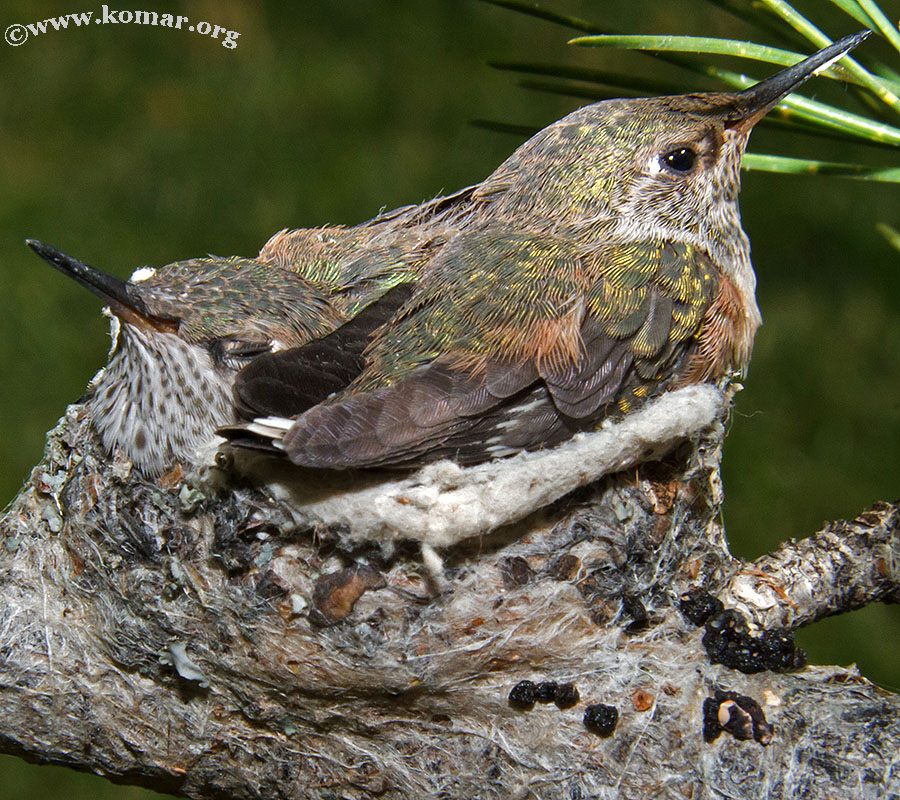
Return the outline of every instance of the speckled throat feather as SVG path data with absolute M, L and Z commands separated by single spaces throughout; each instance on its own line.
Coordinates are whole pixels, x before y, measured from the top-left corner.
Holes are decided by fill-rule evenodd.
M 109 362 L 95 377 L 90 385 L 88 405 L 91 419 L 109 451 L 119 449 L 143 472 L 151 476 L 157 475 L 175 461 L 191 461 L 198 450 L 215 440 L 213 430 L 231 421 L 230 382 L 214 368 L 205 350 L 188 344 L 173 334 L 147 331 L 120 321 L 112 316 L 112 344 Z

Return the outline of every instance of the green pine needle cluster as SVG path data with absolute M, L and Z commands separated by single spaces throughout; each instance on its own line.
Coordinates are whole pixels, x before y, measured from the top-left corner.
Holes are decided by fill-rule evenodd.
M 764 37 L 780 39 L 792 49 L 787 49 L 739 40 L 687 35 L 624 35 L 580 19 L 556 12 L 524 0 L 484 0 L 489 3 L 560 25 L 581 34 L 569 40 L 570 45 L 643 51 L 664 64 L 672 65 L 718 81 L 729 89 L 743 89 L 755 83 L 758 79 L 693 58 L 697 55 L 732 56 L 786 67 L 800 61 L 808 54 L 833 42 L 819 27 L 784 0 L 701 0 L 728 12 L 755 27 Z M 861 113 L 793 94 L 784 99 L 768 123 L 822 136 L 837 137 L 880 148 L 900 148 L 900 72 L 866 54 L 855 54 L 820 74 L 848 85 Z M 668 94 L 692 91 L 697 87 L 665 80 L 653 81 L 605 71 L 540 64 L 503 62 L 492 66 L 537 77 L 522 82 L 528 88 L 594 99 L 604 96 L 602 90 L 615 89 L 619 95 Z M 796 174 L 823 174 L 880 182 L 900 182 L 900 167 L 836 162 L 750 152 L 744 156 L 743 169 Z M 862 27 L 873 31 L 900 54 L 900 31 L 873 0 L 827 0 L 849 17 L 844 34 Z

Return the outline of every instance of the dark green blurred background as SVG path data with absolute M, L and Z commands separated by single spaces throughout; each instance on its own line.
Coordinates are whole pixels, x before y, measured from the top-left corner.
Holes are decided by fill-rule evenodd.
M 602 66 L 672 79 L 683 77 L 641 55 L 566 47 L 569 30 L 470 0 L 341 0 L 298 3 L 213 1 L 167 5 L 141 0 L 110 7 L 180 13 L 241 33 L 234 50 L 198 33 L 121 24 L 50 31 L 15 48 L 0 43 L 0 296 L 2 304 L 0 359 L 5 386 L 0 403 L 0 498 L 10 500 L 41 456 L 44 436 L 107 356 L 107 325 L 94 298 L 44 265 L 21 244 L 24 237 L 38 237 L 117 275 L 203 253 L 251 255 L 281 227 L 360 222 L 382 208 L 419 201 L 482 179 L 522 138 L 472 127 L 476 117 L 542 127 L 578 105 L 578 100 L 519 89 L 513 76 L 487 67 L 490 58 Z M 792 178 L 754 173 L 744 177 L 743 220 L 752 240 L 764 318 L 746 391 L 739 395 L 725 460 L 726 526 L 737 555 L 761 555 L 785 538 L 807 536 L 828 519 L 853 516 L 876 500 L 900 497 L 900 256 L 874 232 L 877 220 L 900 228 L 898 188 L 820 178 Z M 814 663 L 859 663 L 865 674 L 892 689 L 900 687 L 896 655 L 900 621 L 896 608 L 878 607 L 816 625 L 800 635 Z M 748 29 L 699 0 L 547 2 L 551 6 L 630 32 L 747 35 Z M 62 792 L 68 797 L 138 798 L 148 794 L 56 768 L 29 766 L 5 757 L 0 760 L 0 796 L 28 800 Z M 850 146 L 758 129 L 750 146 L 757 151 L 897 164 L 896 152 L 857 153 Z M 101 4 L 45 1 L 4 3 L 0 28 L 78 11 L 101 13 Z M 821 0 L 800 5 L 835 37 L 858 28 Z M 833 98 L 835 89 L 817 80 L 807 90 Z M 890 59 L 884 43 L 869 41 L 863 47 Z M 896 20 L 896 2 L 881 7 Z M 714 88 L 692 78 L 694 88 Z

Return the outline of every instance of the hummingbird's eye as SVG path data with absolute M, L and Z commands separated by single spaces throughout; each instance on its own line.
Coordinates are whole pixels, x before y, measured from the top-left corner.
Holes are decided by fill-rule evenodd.
M 674 172 L 682 175 L 690 172 L 695 167 L 697 160 L 697 153 L 689 147 L 680 147 L 665 153 L 661 158 L 661 162 L 669 169 Z
M 247 363 L 260 355 L 270 352 L 269 342 L 257 342 L 238 339 L 221 338 L 213 341 L 210 349 L 214 362 L 221 366 L 236 370 L 241 368 Z

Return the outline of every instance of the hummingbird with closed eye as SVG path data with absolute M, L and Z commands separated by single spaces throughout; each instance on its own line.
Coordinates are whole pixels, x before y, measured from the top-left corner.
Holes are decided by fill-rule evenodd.
M 218 442 L 216 428 L 237 421 L 231 384 L 239 370 L 263 354 L 293 349 L 341 328 L 346 336 L 352 320 L 368 331 L 384 321 L 405 297 L 421 263 L 444 242 L 442 220 L 456 207 L 467 203 L 468 191 L 384 213 L 360 226 L 283 230 L 269 240 L 256 258 L 208 257 L 185 260 L 156 269 L 141 267 L 125 282 L 41 242 L 27 239 L 32 251 L 105 301 L 111 321 L 112 344 L 108 363 L 92 380 L 85 398 L 89 417 L 108 451 L 119 451 L 147 476 L 157 476 L 176 463 L 192 465 L 210 453 Z M 295 387 L 292 397 L 308 404 L 320 401 L 350 378 L 332 368 L 317 383 Z M 376 299 L 380 301 L 368 312 L 367 307 Z
M 579 109 L 533 136 L 471 193 L 446 242 L 422 265 L 409 298 L 378 328 L 350 324 L 294 350 L 260 356 L 242 370 L 234 381 L 235 405 L 253 421 L 223 431 L 235 444 L 269 447 L 299 466 L 316 468 L 407 467 L 449 457 L 464 465 L 557 444 L 668 390 L 690 384 L 716 381 L 746 369 L 761 316 L 755 297 L 756 279 L 739 213 L 740 164 L 751 130 L 782 98 L 861 43 L 868 31 L 844 38 L 744 91 L 602 101 Z M 321 402 L 307 403 L 296 392 L 323 363 L 342 364 L 351 380 Z M 354 344 L 352 357 L 341 357 Z

